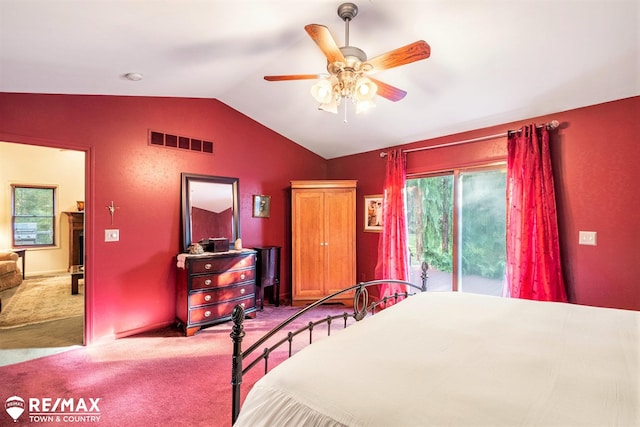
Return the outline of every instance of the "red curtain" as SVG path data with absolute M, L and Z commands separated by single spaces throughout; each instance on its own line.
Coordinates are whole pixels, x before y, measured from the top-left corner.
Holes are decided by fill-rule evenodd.
M 375 279 L 383 279 L 408 280 L 408 270 L 406 236 L 405 203 L 404 192 L 406 177 L 406 154 L 399 150 L 390 150 L 387 158 L 383 205 L 383 218 L 382 231 L 379 240 L 377 264 L 375 270 Z M 387 284 L 378 286 L 379 297 L 391 296 L 396 292 L 405 292 L 405 285 Z
M 516 298 L 551 301 L 567 301 L 561 266 L 554 185 L 550 156 L 549 133 L 545 126 L 538 130 L 534 124 L 522 128 L 520 132 L 510 133 L 508 137 L 507 180 L 507 258 L 505 295 Z

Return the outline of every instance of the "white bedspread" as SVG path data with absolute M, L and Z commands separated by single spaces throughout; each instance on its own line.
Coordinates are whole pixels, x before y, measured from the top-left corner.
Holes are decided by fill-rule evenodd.
M 577 426 L 640 426 L 639 351 L 640 312 L 598 308 L 559 303 L 537 302 L 459 293 L 433 293 L 417 295 L 311 345 L 278 366 L 254 385 L 244 403 L 236 426 L 434 426 Z

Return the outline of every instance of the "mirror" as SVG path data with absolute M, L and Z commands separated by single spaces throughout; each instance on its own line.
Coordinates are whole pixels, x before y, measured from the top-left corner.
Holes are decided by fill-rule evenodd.
M 183 249 L 186 252 L 191 244 L 210 238 L 227 238 L 231 247 L 233 247 L 235 240 L 240 237 L 239 210 L 239 178 L 234 178 L 202 175 L 181 173 L 182 185 L 181 191 L 182 205 Z

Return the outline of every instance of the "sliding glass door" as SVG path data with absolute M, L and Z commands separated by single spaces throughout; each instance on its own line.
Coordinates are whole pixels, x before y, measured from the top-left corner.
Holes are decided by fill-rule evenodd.
M 428 290 L 439 291 L 451 291 L 453 287 L 452 273 L 453 269 L 453 190 L 454 184 L 453 173 L 414 179 L 407 179 L 405 190 L 407 201 L 407 236 L 410 255 L 410 275 L 412 283 L 420 285 L 420 266 L 423 261 L 427 262 L 429 266 Z
M 429 265 L 428 290 L 433 291 L 459 291 L 495 295 L 502 293 L 506 255 L 505 242 L 506 219 L 505 198 L 506 173 L 504 167 L 461 169 L 443 173 L 408 179 L 406 184 L 407 206 L 408 241 L 411 265 L 411 280 L 418 285 L 420 281 L 420 264 L 425 260 Z

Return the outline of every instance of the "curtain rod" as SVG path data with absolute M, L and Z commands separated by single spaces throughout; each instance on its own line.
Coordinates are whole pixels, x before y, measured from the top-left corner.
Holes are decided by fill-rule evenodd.
M 403 153 L 407 153 L 427 150 L 446 147 L 482 141 L 504 137 L 507 137 L 511 133 L 518 132 L 520 131 L 508 130 L 507 132 L 464 140 L 460 141 L 446 143 L 416 148 L 404 150 L 402 150 Z M 552 121 L 541 126 L 536 126 L 537 130 L 545 126 L 548 130 L 552 130 L 558 128 L 560 124 L 557 120 L 552 120 Z M 387 154 L 387 152 L 381 152 L 379 157 L 385 157 Z

